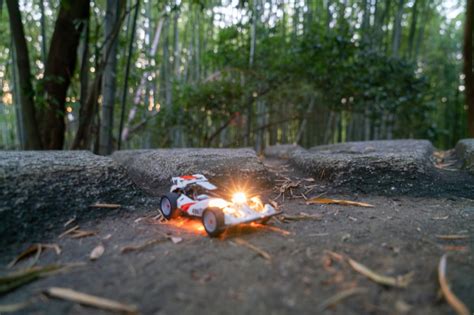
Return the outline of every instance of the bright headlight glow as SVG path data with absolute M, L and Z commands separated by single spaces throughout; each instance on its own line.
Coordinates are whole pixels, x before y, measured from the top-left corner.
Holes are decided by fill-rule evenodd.
M 246 202 L 247 201 L 247 197 L 246 197 L 245 193 L 241 192 L 237 192 L 236 194 L 235 192 L 232 198 L 232 202 L 236 204 L 242 204 Z

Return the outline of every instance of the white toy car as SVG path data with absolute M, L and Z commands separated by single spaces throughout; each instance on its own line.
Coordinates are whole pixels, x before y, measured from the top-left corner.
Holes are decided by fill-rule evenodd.
M 258 197 L 247 198 L 244 192 L 234 192 L 231 202 L 221 198 L 208 196 L 218 188 L 210 183 L 205 176 L 198 174 L 172 178 L 172 186 L 169 193 L 162 196 L 160 203 L 160 208 L 164 217 L 169 220 L 181 214 L 197 217 L 201 217 L 204 228 L 208 234 L 213 237 L 217 236 L 230 226 L 258 221 L 265 223 L 273 216 L 280 213 L 268 203 L 264 205 Z

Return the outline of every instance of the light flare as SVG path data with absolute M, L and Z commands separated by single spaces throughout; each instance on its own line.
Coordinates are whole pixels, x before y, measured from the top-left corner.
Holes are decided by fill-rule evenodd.
M 237 192 L 233 194 L 232 198 L 232 202 L 236 204 L 242 204 L 246 202 L 247 201 L 247 197 L 246 197 L 245 193 L 241 192 Z

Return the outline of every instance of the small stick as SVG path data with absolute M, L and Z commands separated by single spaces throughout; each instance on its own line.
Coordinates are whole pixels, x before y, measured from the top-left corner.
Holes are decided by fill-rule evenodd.
M 248 242 L 240 238 L 236 238 L 234 241 L 238 244 L 246 247 L 254 251 L 266 260 L 271 261 L 271 255 L 267 252 Z
M 97 208 L 103 208 L 116 209 L 121 207 L 121 205 L 119 204 L 115 204 L 101 203 L 97 203 L 92 205 L 91 205 L 88 207 Z
M 356 287 L 357 288 L 353 288 L 342 291 L 332 296 L 326 300 L 321 303 L 318 307 L 319 311 L 323 311 L 329 307 L 333 306 L 343 300 L 354 295 L 359 294 L 366 293 L 368 289 L 364 288 L 360 288 Z
M 59 236 L 59 238 L 65 237 L 64 236 L 69 234 L 78 229 L 79 229 L 79 225 L 77 225 L 67 230 L 61 234 Z
M 454 294 L 450 289 L 446 278 L 446 274 L 447 256 L 445 253 L 441 258 L 439 263 L 438 270 L 438 278 L 442 293 L 448 303 L 455 310 L 457 314 L 462 315 L 468 315 L 471 313 L 466 306 Z
M 457 240 L 466 239 L 470 237 L 467 235 L 436 235 L 437 238 L 445 240 Z

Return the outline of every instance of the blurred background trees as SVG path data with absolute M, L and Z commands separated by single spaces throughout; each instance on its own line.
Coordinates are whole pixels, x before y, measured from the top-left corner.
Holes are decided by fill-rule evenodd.
M 6 149 L 89 149 L 105 155 L 119 148 L 184 147 L 212 146 L 217 147 L 253 146 L 260 152 L 266 146 L 278 143 L 296 143 L 305 146 L 348 141 L 405 138 L 428 138 L 441 148 L 451 148 L 459 138 L 468 137 L 468 118 L 474 138 L 474 120 L 472 60 L 472 0 L 410 0 L 196 0 L 192 1 L 122 0 L 81 1 L 63 0 L 6 1 L 1 10 L 0 44 L 0 147 Z

